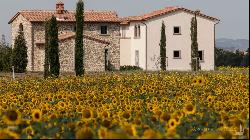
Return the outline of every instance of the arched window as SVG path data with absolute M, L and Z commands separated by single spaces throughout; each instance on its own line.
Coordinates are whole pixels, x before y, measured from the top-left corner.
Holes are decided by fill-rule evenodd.
M 140 37 L 141 34 L 140 25 L 138 25 L 138 36 L 136 37 Z
M 22 31 L 23 31 L 23 24 L 21 22 L 19 25 L 19 30 Z
M 134 37 L 137 37 L 137 25 L 135 25 L 134 30 Z

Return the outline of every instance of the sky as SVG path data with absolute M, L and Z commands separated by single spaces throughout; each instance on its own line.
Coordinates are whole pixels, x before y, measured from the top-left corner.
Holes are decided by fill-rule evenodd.
M 249 39 L 249 0 L 84 0 L 86 10 L 99 10 L 116 11 L 120 17 L 129 16 L 134 16 L 139 15 L 159 9 L 170 6 L 181 6 L 193 10 L 199 9 L 202 12 L 207 15 L 215 17 L 220 19 L 220 23 L 216 27 L 216 38 L 243 39 Z M 4 34 L 8 43 L 10 40 L 10 35 L 11 31 L 8 22 L 19 10 L 33 10 L 37 9 L 48 10 L 55 10 L 55 4 L 57 0 L 0 0 L 0 35 Z M 70 10 L 75 10 L 77 0 L 60 0 L 65 3 L 65 9 Z

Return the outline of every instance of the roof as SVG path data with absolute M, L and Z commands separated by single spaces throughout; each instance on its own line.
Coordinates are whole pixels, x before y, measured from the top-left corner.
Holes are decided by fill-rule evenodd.
M 20 11 L 8 22 L 9 24 L 11 23 L 20 15 L 21 15 L 29 21 L 32 22 L 43 22 L 52 17 L 52 15 L 56 16 L 59 21 L 66 22 L 74 22 L 76 21 L 75 16 L 75 11 L 71 11 L 65 10 L 63 14 L 57 14 L 56 11 L 52 11 L 36 10 L 22 10 L 24 11 Z M 112 11 L 96 11 L 90 10 L 92 11 L 85 11 L 84 16 L 85 23 L 86 22 L 115 22 L 119 23 L 120 21 L 116 12 Z
M 153 11 L 153 12 L 138 16 L 133 16 L 121 18 L 121 24 L 127 24 L 131 21 L 145 21 L 161 15 L 163 15 L 171 13 L 182 10 L 183 11 L 190 12 L 188 13 L 195 14 L 195 11 L 190 10 L 182 7 L 166 7 L 164 8 L 159 10 Z M 201 13 L 200 11 L 198 14 L 197 12 L 197 15 L 211 20 L 219 20 L 219 19 L 209 16 L 206 15 Z
M 59 41 L 62 41 L 76 37 L 75 36 L 75 32 L 67 32 L 63 34 L 58 36 Z M 100 39 L 86 35 L 83 35 L 84 38 L 94 41 L 100 43 L 109 45 L 107 44 L 110 44 L 110 42 Z M 40 45 L 46 44 L 45 43 L 45 41 L 37 41 L 39 42 L 35 42 L 35 44 Z

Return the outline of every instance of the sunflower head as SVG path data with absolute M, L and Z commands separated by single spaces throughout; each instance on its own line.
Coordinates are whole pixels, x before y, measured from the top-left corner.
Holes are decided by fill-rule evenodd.
M 20 136 L 18 134 L 7 129 L 3 129 L 1 130 L 0 131 L 0 139 L 20 139 Z
M 21 113 L 17 110 L 8 110 L 3 117 L 4 122 L 8 125 L 17 125 L 21 123 Z
M 183 111 L 186 115 L 193 114 L 196 112 L 196 109 L 194 105 L 190 103 L 189 103 L 185 105 Z
M 42 111 L 38 109 L 34 109 L 33 111 L 32 109 L 32 120 L 36 122 L 40 122 L 42 119 Z
M 83 111 L 82 109 L 82 118 L 85 119 L 90 119 L 92 116 L 92 111 L 88 109 L 84 109 Z
M 91 128 L 87 127 L 83 128 L 81 128 L 76 131 L 75 136 L 76 139 L 92 139 L 94 135 L 94 134 Z

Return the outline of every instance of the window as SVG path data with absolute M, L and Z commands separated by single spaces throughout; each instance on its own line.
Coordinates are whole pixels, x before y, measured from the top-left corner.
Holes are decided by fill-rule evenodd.
M 125 38 L 126 36 L 126 29 L 123 25 L 122 27 L 122 37 Z
M 174 35 L 180 35 L 181 33 L 181 28 L 179 26 L 175 26 L 174 29 Z
M 138 25 L 138 29 L 137 33 L 138 33 L 137 37 L 140 37 L 141 31 L 140 29 L 140 25 Z
M 173 58 L 176 59 L 180 59 L 181 57 L 181 51 L 179 50 L 175 50 L 173 53 Z
M 107 35 L 108 33 L 108 27 L 103 25 L 102 27 L 101 25 L 101 34 L 103 35 Z
M 204 51 L 203 50 L 198 52 L 199 53 L 199 57 L 200 61 L 204 61 Z
M 138 66 L 139 68 L 139 50 L 136 50 L 135 53 L 135 66 Z
M 76 32 L 76 26 L 73 26 L 73 32 Z
M 136 38 L 140 38 L 141 32 L 141 30 L 140 25 L 135 25 L 134 32 L 134 37 Z
M 22 31 L 23 31 L 23 24 L 21 22 L 19 25 L 19 30 Z
M 134 36 L 136 39 L 137 35 L 137 25 L 135 25 L 134 30 Z

